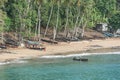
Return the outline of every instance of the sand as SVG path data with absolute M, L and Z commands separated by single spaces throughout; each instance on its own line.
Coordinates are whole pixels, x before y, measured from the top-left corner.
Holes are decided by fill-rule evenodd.
M 0 53 L 0 62 L 11 60 L 17 59 L 28 58 L 36 58 L 40 56 L 47 55 L 59 55 L 64 54 L 64 55 L 72 53 L 72 54 L 75 53 L 87 51 L 93 51 L 97 49 L 99 49 L 100 52 L 102 49 L 115 48 L 120 48 L 120 38 L 113 38 L 111 39 L 95 40 L 88 40 L 73 42 L 68 43 L 64 42 L 61 42 L 56 45 L 57 44 L 52 45 L 54 44 L 45 44 L 43 45 L 47 48 L 46 49 L 45 51 L 35 50 L 23 48 L 12 49 L 8 49 L 1 52 Z

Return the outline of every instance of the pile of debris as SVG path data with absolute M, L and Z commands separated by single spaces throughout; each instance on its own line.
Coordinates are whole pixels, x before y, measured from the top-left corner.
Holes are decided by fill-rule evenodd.
M 19 46 L 19 41 L 18 37 L 15 37 L 15 34 L 8 33 L 4 33 L 4 34 L 0 36 L 0 48 L 2 49 L 6 49 L 8 47 L 15 48 Z
M 19 45 L 19 39 L 14 36 L 16 35 L 12 34 L 4 34 L 4 44 L 5 42 L 6 46 L 11 47 L 15 48 L 13 47 L 18 47 Z

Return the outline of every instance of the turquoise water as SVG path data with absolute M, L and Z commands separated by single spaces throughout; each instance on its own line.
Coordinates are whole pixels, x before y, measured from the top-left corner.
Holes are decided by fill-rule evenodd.
M 74 61 L 73 62 L 72 57 L 68 58 L 61 58 L 43 59 L 32 59 L 27 61 L 29 62 L 25 63 L 17 63 L 5 65 L 0 66 L 0 80 L 120 80 L 120 54 L 108 54 L 104 55 L 98 55 L 84 56 L 84 57 L 89 59 L 89 61 L 87 62 L 82 62 Z

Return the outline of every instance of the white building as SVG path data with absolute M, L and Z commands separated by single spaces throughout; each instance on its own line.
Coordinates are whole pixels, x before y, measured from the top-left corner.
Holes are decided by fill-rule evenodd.
M 99 23 L 101 24 L 96 24 L 96 30 L 100 32 L 103 32 L 108 31 L 108 24 L 106 23 Z

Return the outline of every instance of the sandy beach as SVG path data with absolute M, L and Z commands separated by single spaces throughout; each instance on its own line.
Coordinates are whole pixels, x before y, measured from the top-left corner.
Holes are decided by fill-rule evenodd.
M 81 53 L 85 51 L 95 51 L 93 50 L 101 49 L 100 52 L 102 49 L 115 48 L 120 48 L 120 38 L 114 38 L 110 39 L 96 40 L 87 40 L 76 42 L 64 43 L 66 42 L 61 42 L 56 45 L 57 44 L 52 45 L 54 44 L 45 44 L 43 45 L 47 48 L 46 49 L 45 51 L 35 50 L 23 48 L 12 49 L 8 49 L 3 51 L 3 49 L 0 53 L 0 62 L 12 60 L 16 59 L 29 58 L 36 58 L 40 56 L 47 55 L 60 55 L 64 54 L 64 55 L 72 53 L 72 54 L 74 53 L 78 53 L 82 52 Z

